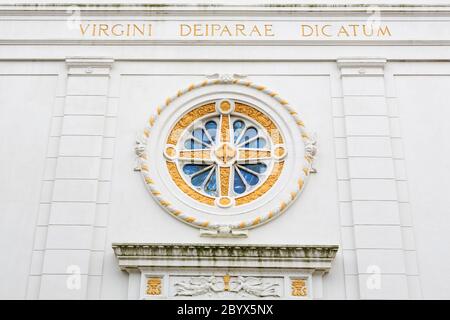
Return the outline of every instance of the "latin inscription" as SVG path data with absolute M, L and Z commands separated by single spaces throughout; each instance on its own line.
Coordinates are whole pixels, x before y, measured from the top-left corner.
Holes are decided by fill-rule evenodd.
M 330 24 L 321 24 L 323 25 L 315 24 L 302 24 L 300 27 L 300 36 L 305 38 L 314 37 L 325 37 L 329 38 L 336 37 L 340 38 L 363 37 L 388 37 L 392 36 L 389 26 L 385 25 L 361 24 L 350 24 L 346 25 L 334 26 Z
M 263 22 L 259 23 L 181 23 L 156 22 L 152 23 L 79 23 L 79 33 L 82 37 L 99 38 L 115 38 L 168 39 L 176 40 L 187 39 L 221 39 L 225 40 L 240 39 L 251 39 L 255 40 L 262 39 L 268 40 L 272 39 L 279 40 L 336 39 L 383 39 L 393 37 L 393 32 L 389 25 L 364 23 L 358 24 L 334 24 L 330 23 L 316 24 L 309 24 L 294 22 L 285 23 L 281 22 L 267 23 Z
M 180 30 L 179 35 L 183 37 L 189 36 L 200 37 L 268 37 L 274 37 L 273 26 L 272 24 L 257 25 L 237 24 L 180 24 Z
M 134 37 L 138 36 L 145 37 L 152 37 L 152 24 L 134 24 L 129 23 L 123 24 L 119 23 L 115 24 L 103 23 L 90 23 L 86 24 L 80 24 L 79 29 L 82 36 L 103 37 Z

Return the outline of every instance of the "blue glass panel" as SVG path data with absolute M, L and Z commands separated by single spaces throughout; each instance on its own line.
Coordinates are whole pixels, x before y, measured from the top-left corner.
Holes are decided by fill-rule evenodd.
M 204 145 L 192 139 L 189 139 L 185 141 L 185 148 L 190 149 L 204 149 L 208 148 Z
M 250 140 L 252 138 L 256 137 L 258 133 L 257 129 L 253 127 L 249 127 L 245 132 L 242 139 L 240 140 L 243 142 Z
M 241 194 L 245 192 L 246 188 L 245 184 L 244 183 L 235 169 L 234 174 L 234 192 L 238 194 Z
M 183 172 L 188 175 L 191 175 L 206 168 L 208 165 L 189 164 L 188 164 L 187 164 L 183 166 Z
M 217 131 L 217 123 L 213 121 L 208 121 L 205 125 L 205 127 L 208 133 L 213 140 L 213 142 L 215 142 Z
M 200 128 L 198 129 L 193 130 L 192 135 L 196 138 L 204 143 L 210 144 L 211 143 L 206 134 L 204 130 Z
M 250 142 L 245 144 L 244 147 L 247 148 L 262 148 L 266 145 L 266 141 L 262 138 L 258 138 Z
M 244 170 L 240 170 L 244 178 L 250 186 L 251 185 L 255 185 L 259 182 L 259 178 L 255 175 L 249 172 Z
M 214 194 L 217 189 L 216 178 L 216 170 L 214 169 L 210 178 L 208 182 L 205 187 L 205 191 L 209 194 Z
M 191 181 L 194 186 L 200 186 L 204 182 L 208 175 L 210 171 L 211 170 L 206 170 L 206 171 L 196 175 L 192 177 Z
M 234 134 L 234 142 L 236 143 L 238 138 L 245 127 L 245 123 L 244 122 L 240 120 L 236 120 L 233 124 Z
M 264 173 L 266 171 L 267 167 L 267 165 L 263 163 L 258 163 L 256 164 L 247 164 L 241 165 L 244 167 L 254 172 L 259 173 Z

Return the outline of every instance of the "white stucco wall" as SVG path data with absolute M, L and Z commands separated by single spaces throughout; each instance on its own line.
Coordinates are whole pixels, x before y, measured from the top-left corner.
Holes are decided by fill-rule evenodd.
M 445 105 L 449 97 L 448 88 L 450 79 L 446 71 L 450 65 L 443 63 L 439 63 L 432 66 L 428 64 L 420 64 L 416 67 L 427 68 L 440 67 L 443 75 L 421 75 L 409 74 L 396 76 L 395 80 L 399 99 L 399 110 L 404 138 L 405 159 L 409 187 L 406 195 L 410 201 L 410 208 L 412 216 L 413 231 L 417 240 L 418 270 L 421 276 L 421 281 L 424 297 L 440 299 L 447 298 L 448 286 L 450 279 L 446 272 L 446 265 L 450 262 L 448 255 L 443 255 L 438 259 L 437 252 L 445 249 L 445 243 L 448 243 L 448 232 L 449 228 L 448 215 L 449 200 L 446 191 L 449 187 L 448 183 L 450 151 L 447 141 L 449 130 L 447 122 L 449 112 Z M 426 169 L 419 168 L 427 163 L 431 165 Z
M 126 299 L 130 296 L 128 274 L 118 269 L 111 242 L 222 243 L 245 244 L 339 244 L 340 248 L 330 273 L 324 276 L 323 298 L 449 298 L 450 279 L 446 271 L 450 258 L 447 248 L 450 238 L 449 200 L 447 194 L 450 170 L 448 89 L 450 84 L 449 39 L 444 31 L 434 39 L 402 40 L 302 41 L 226 43 L 176 40 L 147 43 L 143 40 L 115 41 L 43 38 L 36 30 L 17 29 L 3 38 L 0 31 L 0 241 L 3 251 L 0 261 L 0 298 Z M 277 92 L 294 106 L 310 131 L 317 134 L 319 151 L 315 166 L 319 172 L 312 176 L 299 199 L 280 217 L 266 225 L 253 229 L 245 239 L 200 238 L 198 230 L 175 220 L 162 210 L 147 193 L 139 173 L 132 171 L 135 165 L 134 142 L 149 116 L 166 97 L 215 73 L 245 75 L 249 81 L 260 83 Z M 444 6 L 430 19 L 431 8 L 411 9 L 397 8 L 398 12 L 380 9 L 383 22 L 407 18 L 415 29 L 422 30 L 422 24 L 415 25 L 414 20 L 433 19 L 450 29 L 450 8 Z M 144 14 L 124 12 L 119 8 L 101 16 L 101 21 L 144 19 L 152 14 L 142 7 Z M 67 290 L 68 269 L 72 264 L 81 268 L 81 290 Z M 15 23 L 34 19 L 33 13 L 11 14 L 11 7 L 1 7 L 0 14 Z M 326 7 L 320 13 L 295 12 L 294 19 L 334 19 Z M 44 21 L 65 21 L 64 12 L 42 6 Z M 380 271 L 382 289 L 370 289 L 366 283 L 374 271 Z M 341 21 L 353 21 L 362 15 L 349 9 L 341 13 Z M 257 19 L 289 19 L 284 15 L 271 12 L 258 15 Z M 94 19 L 98 8 L 81 16 Z M 70 57 L 89 58 L 88 62 L 73 62 Z M 219 20 L 228 18 L 205 10 Z M 246 20 L 245 11 L 239 11 L 240 19 Z M 425 0 L 409 4 L 429 4 Z M 16 31 L 18 40 L 10 39 Z M 206 18 L 197 12 L 196 19 Z
M 52 114 L 57 79 L 56 75 L 15 75 L 2 73 L 0 81 L 0 114 L 1 147 L 0 194 L 0 212 L 0 232 L 2 239 L 3 247 L 7 250 L 1 259 L 2 270 L 1 277 L 1 296 L 5 298 L 23 298 L 26 292 L 27 274 L 30 270 L 33 242 L 39 209 L 45 210 L 46 204 L 40 205 L 40 199 L 50 192 L 48 184 L 44 180 L 47 175 L 45 164 L 51 126 Z M 2 70 L 14 68 L 14 62 L 7 65 L 2 63 Z M 33 64 L 28 63 L 23 69 L 29 71 L 33 69 Z M 45 68 L 45 63 L 40 66 Z

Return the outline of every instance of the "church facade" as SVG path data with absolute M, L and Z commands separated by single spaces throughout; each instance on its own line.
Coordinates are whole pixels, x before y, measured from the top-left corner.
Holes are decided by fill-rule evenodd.
M 0 175 L 0 235 L 4 252 L 0 260 L 0 299 L 450 299 L 449 252 L 450 234 L 449 201 L 450 177 L 449 110 L 450 88 L 450 5 L 422 1 L 358 4 L 330 0 L 312 6 L 298 1 L 232 1 L 216 3 L 182 0 L 155 5 L 137 1 L 95 1 L 50 3 L 38 2 L 12 1 L 0 5 L 0 103 L 1 160 Z

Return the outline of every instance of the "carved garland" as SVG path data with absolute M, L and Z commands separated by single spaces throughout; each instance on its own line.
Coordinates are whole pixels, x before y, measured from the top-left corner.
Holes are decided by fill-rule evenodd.
M 140 140 L 136 142 L 135 152 L 138 157 L 139 163 L 138 170 L 141 171 L 143 178 L 149 192 L 161 206 L 178 219 L 195 227 L 214 229 L 226 228 L 233 229 L 249 229 L 267 222 L 283 213 L 286 209 L 297 197 L 303 189 L 309 174 L 314 171 L 312 165 L 316 152 L 316 143 L 308 134 L 305 129 L 303 121 L 299 118 L 297 112 L 291 107 L 287 101 L 283 99 L 276 93 L 263 86 L 255 84 L 251 82 L 238 79 L 231 80 L 227 79 L 219 79 L 215 80 L 206 80 L 197 84 L 192 84 L 184 90 L 179 90 L 174 96 L 168 97 L 163 105 L 157 107 L 157 113 L 149 118 L 147 127 L 143 130 L 143 134 Z M 173 101 L 185 94 L 198 88 L 220 84 L 233 84 L 248 87 L 264 93 L 270 96 L 289 112 L 294 119 L 300 130 L 301 134 L 301 138 L 305 144 L 305 154 L 303 166 L 299 171 L 299 175 L 297 179 L 297 187 L 291 191 L 279 205 L 263 214 L 250 220 L 245 220 L 229 224 L 217 223 L 211 221 L 198 219 L 186 212 L 180 211 L 167 201 L 158 189 L 150 174 L 147 156 L 145 147 L 153 126 L 157 118 L 164 110 L 170 106 Z

